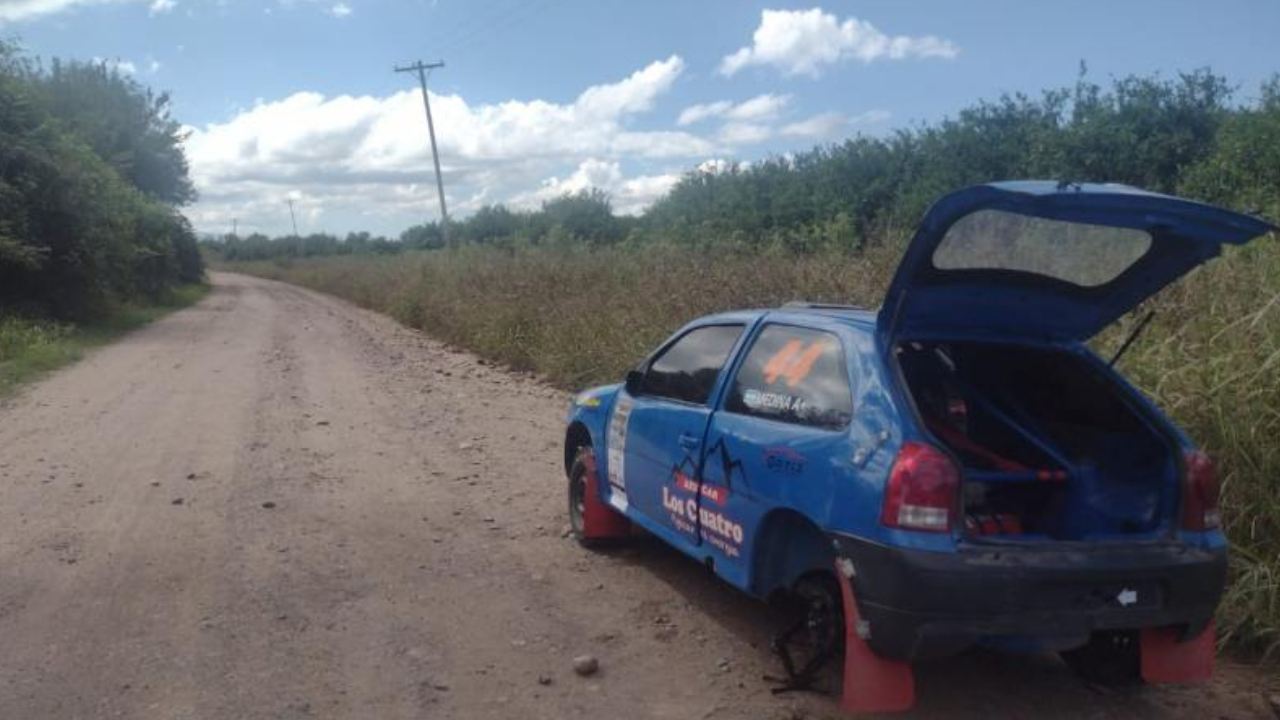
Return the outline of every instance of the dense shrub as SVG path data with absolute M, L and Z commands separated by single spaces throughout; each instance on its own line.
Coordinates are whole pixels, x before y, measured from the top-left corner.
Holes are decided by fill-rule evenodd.
M 0 312 L 80 318 L 103 312 L 116 302 L 158 298 L 178 283 L 199 281 L 204 271 L 193 230 L 172 203 L 192 197 L 175 123 L 168 120 L 164 102 L 102 65 L 71 63 L 46 72 L 22 60 L 12 48 L 0 43 Z

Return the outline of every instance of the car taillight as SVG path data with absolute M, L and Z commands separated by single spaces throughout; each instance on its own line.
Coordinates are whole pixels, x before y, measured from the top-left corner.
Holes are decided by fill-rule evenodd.
M 1184 529 L 1192 531 L 1203 531 L 1217 528 L 1220 524 L 1220 516 L 1218 507 L 1219 489 L 1219 481 L 1215 465 L 1206 454 L 1196 451 L 1186 453 L 1184 460 L 1183 499 L 1182 522 Z
M 906 529 L 945 533 L 950 531 L 952 511 L 955 506 L 960 484 L 959 473 L 951 459 L 939 450 L 927 444 L 908 442 L 902 446 L 892 468 L 886 488 L 881 520 L 885 526 Z

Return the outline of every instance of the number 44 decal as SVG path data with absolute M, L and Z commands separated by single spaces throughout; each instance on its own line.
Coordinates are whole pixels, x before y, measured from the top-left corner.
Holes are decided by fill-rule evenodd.
M 770 358 L 764 368 L 764 378 L 767 383 L 774 384 L 780 379 L 785 379 L 788 387 L 794 388 L 810 374 L 816 361 L 827 350 L 827 342 L 823 340 L 814 341 L 806 347 L 801 340 L 792 339 Z

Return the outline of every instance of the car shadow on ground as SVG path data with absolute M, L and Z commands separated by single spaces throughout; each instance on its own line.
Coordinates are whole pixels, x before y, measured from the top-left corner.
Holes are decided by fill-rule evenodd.
M 1029 655 L 1011 654 L 978 648 L 954 657 L 915 663 L 917 703 L 909 717 L 929 718 L 1010 717 L 1063 718 L 1095 717 L 1104 718 L 1250 718 L 1262 715 L 1225 715 L 1214 704 L 1216 689 L 1171 686 L 1120 688 L 1101 687 L 1078 678 L 1054 653 L 1045 652 Z M 752 660 L 768 674 L 782 675 L 782 665 L 770 648 L 771 638 L 788 624 L 782 612 L 731 587 L 694 560 L 648 534 L 638 532 L 628 541 L 603 548 L 603 553 L 616 563 L 641 567 L 657 577 L 700 616 L 750 645 L 755 656 Z M 816 712 L 838 716 L 835 695 L 811 703 Z M 762 688 L 771 686 L 761 677 Z

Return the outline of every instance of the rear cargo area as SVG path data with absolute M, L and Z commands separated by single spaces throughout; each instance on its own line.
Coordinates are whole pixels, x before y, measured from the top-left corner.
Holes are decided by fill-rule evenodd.
M 896 349 L 898 363 L 925 428 L 962 461 L 964 527 L 970 536 L 1022 540 L 1096 540 L 1153 537 L 1167 526 L 1175 510 L 1178 468 L 1176 450 L 1169 439 L 1126 398 L 1126 391 L 1103 370 L 1079 355 L 1057 349 L 971 342 L 906 342 Z

